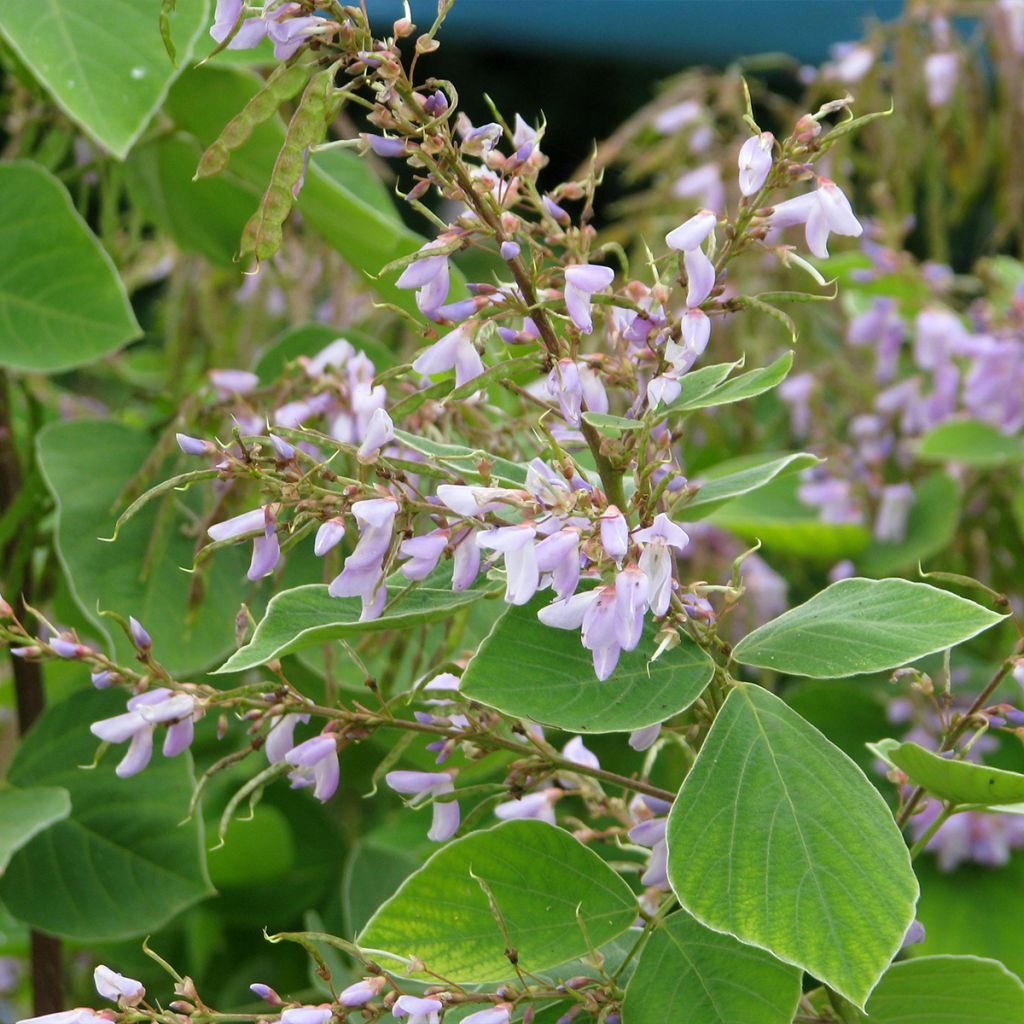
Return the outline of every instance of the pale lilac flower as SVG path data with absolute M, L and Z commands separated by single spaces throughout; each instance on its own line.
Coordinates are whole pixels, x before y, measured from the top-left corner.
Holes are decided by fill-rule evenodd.
M 372 999 L 377 997 L 387 984 L 386 978 L 380 976 L 374 976 L 365 978 L 348 986 L 339 994 L 338 999 L 342 1006 L 354 1008 L 363 1006 Z
M 588 264 L 566 266 L 564 274 L 565 278 L 564 298 L 570 317 L 577 328 L 586 335 L 593 331 L 591 312 L 591 295 L 609 287 L 614 279 L 614 272 L 610 267 Z
M 439 529 L 428 534 L 403 540 L 399 548 L 399 555 L 408 559 L 401 567 L 402 574 L 409 580 L 417 581 L 425 579 L 436 567 L 442 553 L 447 545 L 449 537 L 448 531 Z
M 359 133 L 361 137 L 375 155 L 384 158 L 391 158 L 406 155 L 406 143 L 404 139 L 378 135 L 371 133 Z
M 469 588 L 476 579 L 479 572 L 481 561 L 476 531 L 470 529 L 465 532 L 461 539 L 456 542 L 453 559 L 452 591 L 461 592 Z
M 849 42 L 841 42 L 829 47 L 832 60 L 821 69 L 826 77 L 835 79 L 851 85 L 861 80 L 871 68 L 875 60 L 875 55 L 872 49 L 866 45 Z
M 812 253 L 820 258 L 828 258 L 827 241 L 830 233 L 855 237 L 861 236 L 863 230 L 856 218 L 846 196 L 836 184 L 827 178 L 818 178 L 815 190 L 776 205 L 770 219 L 771 227 L 778 228 L 800 224 L 804 224 L 807 244 Z
M 667 868 L 667 848 L 665 838 L 667 818 L 653 818 L 642 822 L 632 828 L 629 833 L 630 840 L 651 850 L 651 855 L 646 869 L 641 878 L 642 885 L 668 889 Z
M 216 447 L 208 441 L 179 432 L 175 434 L 176 442 L 181 451 L 186 454 L 196 456 L 206 455 L 212 452 L 216 451 Z
M 275 425 L 284 428 L 296 429 L 306 420 L 327 413 L 335 403 L 334 397 L 326 391 L 306 399 L 302 399 L 287 403 L 274 411 L 273 418 Z
M 309 714 L 293 713 L 287 713 L 275 717 L 266 737 L 264 748 L 268 761 L 272 764 L 280 763 L 294 747 L 294 730 L 299 723 L 308 723 L 310 719 Z
M 1024 55 L 1024 0 L 998 0 L 997 6 L 1001 19 L 1003 30 L 1002 34 L 1008 43 L 1012 53 L 1018 56 Z
M 387 594 L 383 581 L 383 560 L 389 549 L 392 540 L 394 519 L 398 510 L 398 503 L 394 498 L 365 499 L 352 505 L 352 512 L 359 525 L 360 536 L 355 548 L 346 560 L 342 572 L 329 584 L 329 594 L 334 597 L 359 596 L 362 601 L 361 621 L 373 619 L 381 615 Z
M 558 223 L 565 225 L 569 224 L 571 219 L 566 211 L 548 195 L 546 194 L 542 196 L 542 204 L 544 211 Z
M 650 582 L 645 573 L 635 566 L 630 566 L 617 574 L 615 582 L 616 606 L 616 638 L 622 649 L 626 651 L 634 650 L 642 637 L 645 613 L 647 609 L 650 592 Z
M 407 1024 L 438 1024 L 443 1005 L 439 1000 L 431 998 L 423 998 L 410 995 L 402 995 L 396 1001 L 391 1014 L 397 1018 L 408 1017 Z
M 586 363 L 578 363 L 577 367 L 584 401 L 588 411 L 603 414 L 608 412 L 609 406 L 606 390 L 600 376 Z
M 243 0 L 217 0 L 214 23 L 210 29 L 210 34 L 216 42 L 221 43 L 227 38 L 242 13 Z M 266 24 L 262 18 L 250 18 L 243 21 L 238 31 L 228 45 L 227 49 L 247 49 L 255 47 L 266 35 Z
M 628 741 L 629 746 L 634 750 L 640 752 L 645 751 L 651 747 L 659 737 L 662 728 L 661 723 L 656 723 L 650 726 L 635 730 L 630 735 Z
M 585 746 L 580 736 L 573 736 L 562 749 L 562 756 L 579 766 L 591 769 L 600 769 L 600 764 L 596 755 Z
M 929 106 L 934 109 L 948 105 L 957 85 L 959 63 L 957 54 L 953 52 L 935 52 L 925 58 L 923 69 Z
M 565 599 L 556 601 L 538 611 L 538 619 L 548 627 L 572 630 L 581 628 L 587 611 L 597 600 L 599 591 L 596 589 L 579 593 Z
M 628 550 L 629 540 L 629 529 L 627 521 L 619 509 L 613 505 L 609 505 L 601 515 L 600 520 L 600 537 L 602 546 L 607 556 L 617 563 L 621 562 Z
M 810 399 L 816 385 L 814 375 L 808 372 L 789 377 L 780 384 L 776 393 L 789 408 L 791 430 L 796 438 L 804 438 L 809 434 L 812 423 Z
M 925 848 L 936 855 L 940 871 L 947 872 L 954 870 L 961 862 L 971 861 L 989 868 L 1002 867 L 1009 863 L 1012 851 L 1024 847 L 1024 819 L 1016 815 L 976 812 L 964 812 L 949 818 L 930 839 Z M 941 802 L 930 800 L 924 811 L 911 819 L 911 832 L 915 839 L 921 838 L 941 811 Z
M 436 492 L 438 497 L 445 506 L 460 515 L 470 517 L 478 516 L 514 504 L 520 504 L 524 495 L 520 492 L 498 487 L 487 487 L 468 485 L 453 485 L 445 484 L 439 486 Z
M 266 524 L 265 505 L 261 507 L 239 515 L 225 521 L 212 525 L 207 532 L 209 537 L 214 541 L 221 541 L 235 538 L 264 529 Z
M 757 193 L 764 185 L 772 166 L 772 151 L 775 137 L 769 132 L 763 132 L 746 140 L 740 150 L 738 159 L 739 171 L 739 183 L 741 194 L 748 197 Z
M 561 598 L 566 598 L 575 592 L 580 576 L 580 531 L 574 527 L 566 527 L 540 541 L 535 547 L 535 556 L 538 569 L 541 573 L 551 573 L 552 590 Z
M 113 684 L 115 676 L 112 672 L 106 670 L 102 670 L 97 672 L 92 672 L 90 677 L 92 683 L 97 690 L 107 689 Z
M 422 256 L 407 266 L 396 283 L 396 287 L 403 289 L 416 289 L 416 303 L 421 312 L 428 316 L 444 304 L 448 294 L 450 283 L 450 276 L 447 253 Z M 421 246 L 419 253 L 427 253 L 446 244 L 440 240 L 434 240 Z
M 665 242 L 668 247 L 677 251 L 689 251 L 698 249 L 713 231 L 717 222 L 717 216 L 713 211 L 705 209 L 700 211 L 681 225 L 669 232 L 665 237 Z
M 510 1012 L 508 1006 L 501 1005 L 483 1009 L 462 1018 L 461 1024 L 509 1024 L 510 1019 Z
M 355 353 L 355 349 L 350 342 L 343 338 L 337 338 L 326 346 L 315 356 L 308 359 L 304 357 L 301 361 L 307 375 L 313 378 L 321 377 L 329 370 L 336 370 L 343 366 Z
M 256 374 L 251 372 L 233 369 L 214 369 L 209 371 L 208 375 L 222 400 L 236 394 L 247 394 L 259 386 L 260 381 Z
M 132 642 L 139 651 L 144 654 L 148 653 L 152 648 L 152 638 L 148 632 L 134 616 L 129 616 L 129 631 Z
M 669 405 L 676 400 L 681 392 L 681 385 L 677 376 L 672 372 L 653 377 L 647 384 L 646 393 L 647 400 L 652 409 L 656 409 L 661 404 Z
M 314 552 L 316 556 L 321 557 L 331 550 L 343 540 L 345 533 L 345 520 L 341 517 L 333 517 L 326 521 L 318 528 L 314 541 Z
M 442 801 L 435 798 L 454 792 L 454 784 L 451 776 L 444 772 L 432 773 L 413 771 L 396 771 L 386 774 L 386 781 L 389 787 L 400 794 L 413 796 L 410 805 L 416 807 L 433 798 L 433 816 L 432 825 L 427 838 L 436 842 L 443 842 L 450 838 L 457 832 L 460 822 L 460 812 L 458 803 L 454 800 Z
M 333 1015 L 332 1009 L 326 1005 L 319 1006 L 307 1006 L 291 1007 L 283 1011 L 280 1018 L 280 1024 L 327 1024 Z
M 273 449 L 278 459 L 284 462 L 290 462 L 295 456 L 297 448 L 274 433 L 270 433 L 269 438 Z
M 93 1010 L 85 1008 L 72 1009 L 19 1020 L 15 1024 L 110 1024 L 109 1019 Z
M 701 310 L 697 308 L 688 308 L 681 319 L 681 334 L 684 348 L 697 359 L 705 351 L 710 338 L 711 324 L 710 318 Z
M 412 364 L 414 370 L 427 376 L 455 370 L 456 387 L 460 387 L 483 374 L 485 369 L 478 351 L 473 341 L 473 334 L 476 327 L 476 323 L 463 323 L 423 351 Z
M 673 560 L 670 548 L 678 552 L 684 549 L 689 539 L 687 534 L 663 513 L 658 513 L 652 526 L 633 531 L 633 540 L 643 545 L 638 567 L 650 580 L 650 608 L 656 619 L 666 615 L 671 599 L 673 576 Z
M 292 748 L 284 757 L 284 761 L 294 768 L 288 775 L 293 788 L 313 786 L 315 798 L 321 802 L 325 802 L 333 796 L 339 784 L 340 771 L 336 737 L 332 734 L 314 737 Z
M 920 921 L 915 919 L 908 928 L 906 932 L 900 947 L 901 951 L 912 945 L 923 943 L 926 939 L 926 935 L 924 926 Z
M 280 61 L 287 61 L 293 56 L 308 38 L 321 32 L 330 31 L 330 24 L 323 19 L 313 16 L 296 16 L 301 10 L 300 4 L 292 2 L 284 4 L 264 15 L 267 34 L 274 44 L 274 57 Z
M 479 532 L 477 540 L 480 547 L 500 552 L 504 557 L 506 576 L 506 602 L 515 605 L 521 605 L 529 602 L 539 585 L 539 569 L 533 541 L 537 530 L 526 522 L 510 526 Z
M 652 122 L 655 129 L 663 135 L 673 134 L 699 118 L 702 112 L 702 106 L 696 101 L 689 98 L 658 112 Z
M 266 523 L 263 534 L 254 539 L 251 561 L 247 574 L 247 578 L 253 581 L 263 578 L 273 572 L 280 559 L 280 546 L 276 532 L 276 524 L 273 512 L 273 506 L 264 506 Z
M 57 653 L 59 657 L 67 659 L 75 659 L 89 652 L 89 648 L 72 640 L 61 637 L 56 637 L 49 640 L 49 646 Z
M 685 251 L 683 259 L 688 285 L 686 304 L 690 308 L 698 307 L 707 299 L 715 284 L 716 274 L 714 265 L 701 248 Z
M 883 543 L 899 543 L 905 539 L 908 515 L 914 501 L 914 493 L 912 487 L 906 483 L 883 486 L 875 520 L 873 534 L 876 540 Z
M 579 373 L 576 363 L 570 359 L 564 358 L 559 360 L 551 370 L 547 379 L 547 389 L 550 396 L 557 399 L 564 419 L 571 426 L 576 427 L 580 425 L 583 396 Z
M 384 408 L 377 408 L 372 414 L 362 441 L 357 452 L 357 460 L 365 465 L 375 462 L 382 447 L 394 440 L 394 427 L 391 418 Z
M 699 201 L 703 207 L 715 211 L 721 211 L 725 203 L 725 189 L 721 179 L 720 170 L 716 162 L 709 162 L 685 173 L 678 178 L 672 186 L 672 193 L 675 197 L 683 199 L 695 198 Z
M 194 698 L 186 694 L 175 694 L 167 688 L 158 688 L 131 698 L 127 703 L 127 711 L 123 714 L 95 722 L 90 727 L 90 731 L 103 741 L 115 744 L 130 741 L 129 749 L 114 771 L 119 777 L 126 778 L 141 772 L 148 764 L 152 755 L 153 737 L 157 723 L 169 725 L 163 751 L 165 757 L 176 756 L 189 746 L 193 737 L 194 721 L 197 710 Z
M 923 370 L 935 370 L 949 362 L 952 357 L 965 347 L 969 337 L 968 333 L 960 319 L 951 311 L 935 308 L 926 308 L 919 313 L 915 320 L 915 333 L 913 349 L 914 363 Z
M 97 991 L 102 997 L 125 1006 L 137 1006 L 145 996 L 145 989 L 141 982 L 124 976 L 103 965 L 98 965 L 94 971 L 94 983 Z
M 521 249 L 518 243 L 511 241 L 504 241 L 500 247 L 500 254 L 503 259 L 508 262 L 514 260 L 520 253 Z
M 249 987 L 252 992 L 258 997 L 272 1005 L 283 1005 L 283 1001 L 280 996 L 274 989 L 267 985 L 262 983 L 252 983 Z
M 617 607 L 616 593 L 614 586 L 603 586 L 596 589 L 596 598 L 585 610 L 582 621 L 581 641 L 584 647 L 591 651 L 595 673 L 602 682 L 611 675 L 617 665 L 621 650 L 618 625 L 619 611 Z
M 495 816 L 502 820 L 520 820 L 527 819 L 544 821 L 554 825 L 557 821 L 553 805 L 562 792 L 556 788 L 549 788 L 528 794 L 519 799 L 515 799 L 498 804 L 494 809 Z

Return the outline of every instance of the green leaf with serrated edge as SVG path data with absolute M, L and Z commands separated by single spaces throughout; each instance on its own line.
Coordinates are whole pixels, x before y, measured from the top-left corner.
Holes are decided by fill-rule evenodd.
M 682 906 L 708 927 L 734 936 L 808 971 L 858 1005 L 862 1005 L 897 950 L 913 918 L 918 889 L 904 840 L 880 794 L 847 756 L 773 694 L 751 684 L 740 684 L 728 695 L 671 810 L 667 830 L 669 880 Z
M 918 458 L 926 461 L 957 462 L 976 468 L 988 468 L 1024 462 L 1024 441 L 1020 437 L 1004 434 L 991 424 L 970 420 L 942 423 L 924 435 L 918 443 L 916 453 Z
M 94 770 L 80 767 L 93 761 L 98 742 L 89 731 L 89 723 L 124 712 L 124 695 L 119 691 L 79 691 L 47 709 L 22 741 L 8 774 L 14 785 L 63 787 L 71 796 L 72 814 L 39 834 L 13 856 L 0 884 L 0 897 L 15 918 L 51 934 L 82 942 L 115 940 L 148 934 L 212 891 L 206 874 L 201 821 L 197 817 L 183 824 L 195 782 L 189 753 L 167 760 L 156 750 L 151 764 L 140 774 L 125 780 L 114 775 L 115 756 L 107 755 Z M 122 757 L 125 746 L 113 753 Z
M 420 960 L 429 970 L 458 983 L 483 983 L 504 980 L 514 973 L 504 952 L 508 944 L 517 950 L 519 963 L 525 971 L 544 971 L 587 953 L 628 929 L 636 916 L 636 900 L 626 883 L 597 855 L 564 830 L 540 821 L 520 820 L 473 833 L 442 848 L 400 886 L 399 890 L 379 909 L 356 940 L 362 950 L 374 950 L 373 959 L 390 970 L 409 975 L 408 965 L 382 954 Z M 499 924 L 490 906 L 491 897 L 504 924 Z
M 519 490 L 525 484 L 528 466 L 515 463 L 482 450 L 426 439 L 402 430 L 395 429 L 395 438 L 400 444 L 447 466 L 464 478 L 470 485 L 483 482 L 476 467 L 482 460 L 490 465 L 490 484 Z
M 892 965 L 882 978 L 868 1002 L 866 1024 L 1005 1024 L 1016 1024 L 1024 1019 L 1024 982 L 998 961 L 974 956 L 940 956 L 919 957 Z
M 666 415 L 684 411 L 693 403 L 711 392 L 730 376 L 732 372 L 743 365 L 743 358 L 733 363 L 714 364 L 687 372 L 680 380 L 681 392 L 674 402 L 666 408 L 657 410 L 655 414 L 659 419 Z
M 159 11 L 153 4 L 141 4 L 134 0 L 94 0 L 86 5 L 72 0 L 0 0 L 0 32 L 61 108 L 99 144 L 119 159 L 124 158 L 165 98 L 169 86 L 180 73 L 168 57 L 161 34 Z M 206 0 L 178 0 L 175 12 L 168 19 L 180 65 L 185 65 L 207 23 L 208 7 Z
M 0 789 L 0 875 L 1 877 L 12 855 L 34 838 L 40 832 L 68 816 L 71 810 L 70 797 L 67 790 L 59 787 L 46 788 L 37 786 L 23 789 L 13 788 Z
M 770 391 L 785 379 L 791 368 L 793 360 L 793 352 L 788 352 L 766 367 L 756 369 L 727 380 L 703 396 L 696 397 L 681 405 L 678 401 L 671 405 L 669 412 L 677 412 L 719 406 L 749 399 Z
M 925 478 L 914 485 L 914 501 L 908 513 L 904 539 L 896 542 L 872 541 L 857 559 L 857 570 L 871 576 L 883 576 L 920 563 L 943 550 L 955 537 L 960 510 L 959 503 L 959 489 L 956 481 L 942 471 Z
M 395 288 L 396 274 L 375 275 L 390 261 L 415 252 L 426 240 L 397 221 L 392 212 L 381 212 L 376 200 L 367 201 L 364 182 L 350 189 L 342 179 L 339 162 L 314 155 L 311 159 L 297 204 L 306 227 L 316 232 L 358 271 L 366 275 L 367 284 L 387 301 L 418 315 L 412 291 Z M 227 122 L 256 94 L 262 80 L 251 74 L 229 66 L 208 66 L 190 70 L 178 79 L 168 96 L 164 111 L 179 129 L 195 137 L 203 148 L 209 146 L 219 135 Z M 252 191 L 255 203 L 262 194 L 284 138 L 284 124 L 276 117 L 255 127 L 250 139 L 233 152 L 226 176 L 234 185 Z M 461 273 L 452 265 L 450 302 L 465 295 Z
M 807 601 L 746 635 L 734 648 L 733 657 L 740 663 L 788 674 L 816 678 L 835 678 L 889 670 L 961 643 L 1001 622 L 1004 617 L 964 598 L 925 584 L 898 579 L 873 580 L 853 578 L 836 582 Z
M 698 698 L 713 677 L 714 665 L 705 651 L 683 636 L 680 645 L 649 662 L 657 648 L 655 625 L 648 620 L 643 638 L 635 651 L 622 653 L 615 671 L 604 682 L 595 678 L 591 653 L 582 647 L 578 631 L 559 630 L 545 625 L 536 617 L 539 609 L 551 603 L 552 595 L 543 595 L 520 607 L 510 607 L 501 617 L 468 664 L 462 678 L 461 691 L 466 697 L 509 714 L 579 733 L 631 731 L 663 721 L 690 706 Z
M 889 739 L 869 745 L 873 752 L 888 764 L 903 771 L 911 782 L 943 800 L 959 805 L 993 805 L 1024 803 L 1024 774 L 1005 770 L 967 761 L 948 759 L 911 742 L 901 742 Z
M 258 590 L 243 578 L 249 553 L 241 547 L 224 552 L 203 569 L 203 600 L 189 608 L 189 589 L 196 581 L 181 568 L 192 564 L 197 542 L 183 531 L 183 516 L 167 509 L 172 519 L 163 530 L 156 527 L 164 502 L 185 503 L 196 512 L 203 506 L 200 489 L 167 496 L 146 506 L 125 525 L 113 545 L 98 540 L 111 536 L 115 519 L 124 509 L 123 490 L 152 451 L 153 440 L 148 434 L 111 421 L 52 422 L 37 435 L 37 452 L 43 477 L 57 504 L 56 549 L 77 604 L 123 662 L 131 663 L 135 651 L 118 626 L 98 613 L 100 609 L 138 617 L 153 637 L 156 658 L 174 675 L 190 674 L 218 661 L 230 648 L 238 605 Z
M 259 666 L 286 654 L 332 641 L 386 630 L 410 628 L 449 618 L 457 610 L 495 593 L 484 589 L 470 589 L 459 593 L 420 586 L 409 590 L 405 596 L 376 619 L 360 621 L 361 603 L 359 599 L 330 597 L 327 586 L 311 584 L 279 592 L 271 600 L 249 643 L 238 650 L 214 674 L 236 672 Z M 407 588 L 402 585 L 388 586 L 388 600 L 392 601 Z
M 630 1024 L 664 1024 L 669 1007 L 684 1011 L 687 1024 L 735 1024 L 741 1020 L 763 1024 L 791 1024 L 801 994 L 801 972 L 753 946 L 741 944 L 732 936 L 709 930 L 684 911 L 672 914 L 652 933 L 642 951 L 622 1005 L 623 1019 Z
M 764 487 L 780 477 L 799 472 L 817 464 L 821 461 L 818 457 L 808 453 L 791 453 L 779 456 L 767 455 L 746 456 L 724 462 L 702 471 L 696 482 L 700 483 L 700 490 L 693 499 L 674 508 L 672 514 L 674 519 L 685 520 L 700 519 L 731 500 Z
M 0 167 L 0 365 L 20 370 L 53 372 L 91 362 L 114 351 L 142 333 L 112 261 L 76 210 L 64 186 L 45 169 L 27 162 L 12 162 Z
M 830 566 L 840 559 L 855 557 L 870 542 L 870 533 L 863 525 L 825 523 L 820 520 L 818 510 L 801 502 L 796 494 L 800 479 L 794 475 L 779 478 L 759 490 L 739 497 L 710 513 L 709 521 L 732 532 L 749 543 L 761 541 L 768 555 L 795 555 L 816 565 Z

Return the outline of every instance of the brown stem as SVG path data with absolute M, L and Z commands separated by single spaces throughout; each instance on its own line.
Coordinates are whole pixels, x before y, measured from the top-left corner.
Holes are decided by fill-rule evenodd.
M 39 1015 L 62 1011 L 63 1007 L 61 942 L 56 938 L 33 929 L 30 934 L 31 948 L 31 976 L 34 1014 Z M 15 502 L 23 483 L 22 471 L 16 448 L 12 420 L 9 383 L 6 374 L 0 371 L 0 515 Z M 19 733 L 23 737 L 43 711 L 44 699 L 42 667 L 39 663 L 11 656 L 12 675 L 14 679 Z M 26 613 L 25 603 L 31 601 L 32 578 L 30 561 L 26 561 L 18 592 L 5 595 L 19 620 L 23 620 Z M 3 552 L 4 577 L 6 585 L 12 583 L 11 571 L 17 559 L 18 538 L 14 538 Z

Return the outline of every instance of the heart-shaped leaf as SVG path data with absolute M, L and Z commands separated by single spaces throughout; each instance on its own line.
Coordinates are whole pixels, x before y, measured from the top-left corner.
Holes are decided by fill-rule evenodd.
M 70 797 L 66 789 L 56 787 L 48 788 L 34 786 L 26 789 L 9 788 L 0 790 L 0 875 L 1 877 L 12 855 L 45 828 L 67 817 L 71 810 Z

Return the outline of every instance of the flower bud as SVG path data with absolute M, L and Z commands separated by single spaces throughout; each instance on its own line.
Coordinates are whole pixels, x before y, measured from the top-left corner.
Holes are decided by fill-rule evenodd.
M 129 629 L 131 640 L 141 654 L 146 655 L 152 650 L 152 639 L 146 630 L 134 616 L 130 616 L 129 621 Z

